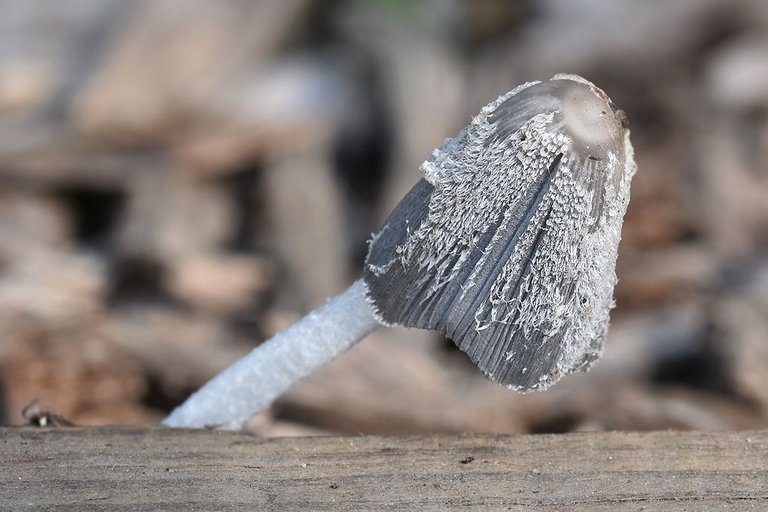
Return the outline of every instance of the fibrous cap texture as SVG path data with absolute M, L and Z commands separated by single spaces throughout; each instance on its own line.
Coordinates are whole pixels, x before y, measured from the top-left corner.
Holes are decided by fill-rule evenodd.
M 520 391 L 544 389 L 566 374 L 590 367 L 601 355 L 616 281 L 615 266 L 622 222 L 628 204 L 630 181 L 636 170 L 626 117 L 598 87 L 576 75 L 557 75 L 548 81 L 525 83 L 486 106 L 456 137 L 446 140 L 420 168 L 423 176 L 392 213 L 379 233 L 373 236 L 365 268 L 366 295 L 381 322 L 437 330 L 452 339 L 490 379 Z

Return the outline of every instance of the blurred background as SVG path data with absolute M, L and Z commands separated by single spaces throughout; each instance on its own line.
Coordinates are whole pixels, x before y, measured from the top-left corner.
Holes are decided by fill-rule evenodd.
M 154 424 L 211 376 L 360 276 L 368 238 L 419 176 L 417 167 L 444 138 L 455 135 L 482 106 L 520 83 L 563 72 L 580 73 L 604 89 L 629 116 L 638 163 L 617 271 L 620 279 L 605 356 L 590 373 L 569 376 L 548 391 L 521 396 L 485 380 L 453 343 L 431 332 L 384 328 L 293 390 L 250 424 L 254 431 L 267 436 L 322 433 L 535 432 L 624 429 L 726 429 L 768 427 L 768 2 L 761 0 L 375 0 L 343 1 L 299 0 L 0 0 L 0 424 L 23 424 L 22 409 L 32 401 L 78 424 Z

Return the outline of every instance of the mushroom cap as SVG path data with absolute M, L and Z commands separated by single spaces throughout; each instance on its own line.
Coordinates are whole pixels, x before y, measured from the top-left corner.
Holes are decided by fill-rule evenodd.
M 453 340 L 491 380 L 520 391 L 544 389 L 568 373 L 589 368 L 600 356 L 612 306 L 616 260 L 622 222 L 628 204 L 630 181 L 636 170 L 626 117 L 599 88 L 577 75 L 557 75 L 548 81 L 525 83 L 485 107 L 455 138 L 447 139 L 420 168 L 424 177 L 411 189 L 371 241 L 364 274 L 366 295 L 381 323 L 437 330 Z

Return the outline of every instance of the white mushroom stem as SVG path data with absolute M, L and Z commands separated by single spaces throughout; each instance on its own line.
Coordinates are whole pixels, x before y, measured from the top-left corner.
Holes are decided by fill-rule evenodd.
M 375 320 L 371 307 L 366 300 L 363 281 L 359 279 L 345 291 L 283 331 L 257 347 L 250 353 L 216 376 L 168 416 L 162 423 L 167 426 L 196 428 L 215 427 L 230 429 L 241 429 L 251 417 L 268 406 L 279 396 L 295 384 L 350 348 L 381 325 Z

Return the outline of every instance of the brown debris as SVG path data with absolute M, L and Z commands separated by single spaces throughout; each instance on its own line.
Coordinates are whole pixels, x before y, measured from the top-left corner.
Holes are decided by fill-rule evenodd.
M 527 432 L 622 429 L 736 429 L 768 426 L 768 345 L 766 260 L 768 253 L 768 98 L 765 87 L 768 4 L 758 0 L 685 0 L 673 4 L 558 0 L 550 2 L 430 2 L 393 3 L 363 2 L 161 0 L 126 7 L 120 0 L 0 1 L 0 388 L 5 422 L 24 423 L 18 412 L 35 399 L 44 410 L 32 416 L 55 424 L 61 417 L 78 424 L 154 423 L 205 380 L 359 275 L 367 237 L 418 177 L 418 165 L 480 107 L 517 84 L 563 72 L 580 73 L 604 89 L 629 118 L 638 165 L 619 255 L 617 301 L 603 359 L 590 373 L 568 377 L 546 393 L 519 395 L 490 383 L 447 341 L 425 331 L 381 330 L 294 389 L 250 426 L 263 436 L 324 433 Z

